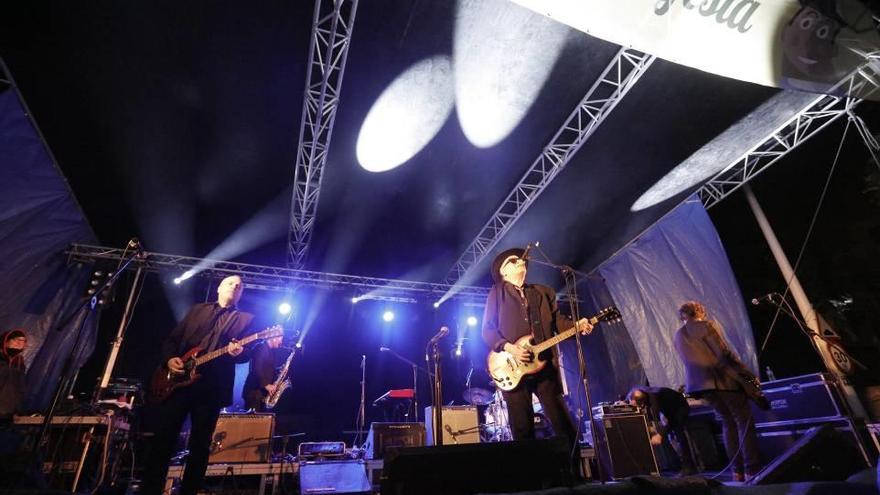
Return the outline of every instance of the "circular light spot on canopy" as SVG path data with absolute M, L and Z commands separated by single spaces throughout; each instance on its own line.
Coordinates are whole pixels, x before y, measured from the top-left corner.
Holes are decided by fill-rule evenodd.
M 536 99 L 562 50 L 569 29 L 562 24 L 504 0 L 460 0 L 455 23 L 453 59 L 455 70 L 455 92 L 457 113 L 464 133 L 470 142 L 481 149 L 496 145 L 516 128 Z
M 406 162 L 424 148 L 439 131 L 447 119 L 453 107 L 453 87 L 451 62 L 448 56 L 436 56 L 418 62 L 395 79 L 383 92 L 370 109 L 359 132 L 356 148 L 358 162 L 366 170 L 372 172 L 383 172 L 393 169 Z

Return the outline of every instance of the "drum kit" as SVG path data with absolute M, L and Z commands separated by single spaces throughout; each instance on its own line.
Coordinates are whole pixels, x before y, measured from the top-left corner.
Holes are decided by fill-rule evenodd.
M 486 406 L 483 415 L 484 421 L 480 426 L 480 436 L 482 442 L 498 442 L 512 440 L 512 436 L 506 403 L 500 389 L 496 389 L 494 393 L 483 388 L 474 387 L 464 390 L 463 397 L 465 401 L 475 406 Z M 535 413 L 534 417 L 536 434 L 539 438 L 549 435 L 549 423 L 542 412 L 542 407 L 536 396 L 533 395 L 533 406 Z

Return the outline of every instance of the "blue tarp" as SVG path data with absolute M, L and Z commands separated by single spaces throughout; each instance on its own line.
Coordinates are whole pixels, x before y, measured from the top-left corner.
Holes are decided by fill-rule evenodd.
M 88 267 L 68 265 L 62 251 L 71 243 L 95 244 L 96 239 L 65 179 L 26 113 L 15 90 L 8 88 L 0 91 L 0 332 L 21 327 L 29 336 L 25 358 L 28 365 L 29 407 L 42 407 L 53 394 L 61 368 L 72 351 L 76 340 L 75 329 L 83 316 L 78 314 L 68 318 L 83 294 L 89 275 Z M 97 317 L 92 317 L 84 327 L 80 348 L 75 351 L 75 366 L 80 366 L 93 348 Z
M 652 385 L 676 388 L 684 382 L 684 370 L 672 343 L 675 331 L 681 326 L 677 310 L 684 301 L 698 300 L 706 306 L 710 318 L 719 322 L 730 345 L 753 371 L 757 371 L 754 338 L 743 300 L 724 249 L 710 218 L 699 200 L 693 197 L 675 209 L 626 248 L 601 266 L 599 271 L 613 300 L 621 312 L 646 377 Z

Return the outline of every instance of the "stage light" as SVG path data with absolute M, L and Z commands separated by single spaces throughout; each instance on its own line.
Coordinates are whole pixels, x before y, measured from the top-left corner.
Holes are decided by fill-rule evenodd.
M 190 269 L 191 270 L 187 270 L 182 274 L 178 277 L 177 277 L 172 281 L 177 285 L 179 285 L 184 281 L 194 276 L 196 273 L 195 271 Z
M 477 325 L 478 321 L 476 317 L 474 316 L 469 316 L 466 321 L 467 321 L 467 325 L 473 327 Z
M 436 309 L 437 307 L 438 309 L 441 304 L 441 301 L 437 301 L 433 303 L 433 307 Z
M 358 303 L 360 299 L 357 297 L 352 297 L 351 299 L 351 303 L 354 304 Z
M 367 114 L 359 132 L 356 145 L 356 154 L 359 164 L 366 170 L 372 172 L 383 172 L 393 169 L 409 160 L 418 153 L 431 141 L 444 125 L 453 108 L 454 91 L 451 60 L 448 56 L 440 55 L 418 62 L 401 74 L 383 91 Z
M 562 24 L 502 0 L 459 1 L 455 24 L 453 51 L 456 111 L 462 130 L 469 141 L 477 147 L 488 148 L 498 144 L 517 127 L 534 103 L 554 67 L 567 39 L 569 29 Z
M 278 307 L 278 310 L 281 315 L 287 315 L 291 313 L 292 308 L 290 304 L 286 302 L 282 302 Z
M 455 351 L 455 355 L 456 357 L 460 357 L 462 353 L 461 347 L 460 343 L 456 348 Z
M 385 311 L 382 316 L 382 317 L 385 322 L 389 322 L 393 321 L 395 316 L 393 312 L 391 311 Z
M 302 344 L 301 342 L 297 342 L 296 341 L 295 346 L 297 349 L 301 349 L 302 348 Z

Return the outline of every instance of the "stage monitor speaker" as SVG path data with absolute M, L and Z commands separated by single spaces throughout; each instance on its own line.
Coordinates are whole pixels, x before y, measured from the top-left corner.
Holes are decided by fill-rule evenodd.
M 304 495 L 329 493 L 340 494 L 366 494 L 371 493 L 371 486 L 366 473 L 364 461 L 321 461 L 317 462 L 301 462 L 299 469 L 300 493 Z
M 569 447 L 566 441 L 560 438 L 549 439 L 460 445 L 448 445 L 414 448 L 391 448 L 386 452 L 380 484 L 380 492 L 384 495 L 414 494 L 425 495 L 441 494 L 448 495 L 536 490 L 560 486 L 573 481 Z
M 443 406 L 442 410 L 443 434 L 443 445 L 465 444 L 480 443 L 479 419 L 477 406 Z M 434 406 L 427 406 L 425 410 L 426 445 L 434 445 Z
M 635 475 L 658 475 L 659 471 L 654 453 L 650 441 L 645 416 L 641 414 L 620 414 L 594 418 L 593 436 L 598 453 L 597 457 L 602 464 L 603 474 L 612 479 L 620 479 Z
M 811 481 L 841 481 L 868 466 L 864 456 L 852 439 L 829 424 L 825 424 L 810 431 L 802 437 L 787 451 L 770 463 L 751 480 L 750 484 L 756 485 Z
M 264 463 L 270 461 L 271 439 L 274 428 L 274 414 L 268 413 L 254 413 L 250 414 L 220 414 L 212 439 L 209 463 Z
M 379 459 L 383 458 L 384 454 L 389 447 L 416 447 L 425 445 L 425 428 L 423 424 L 419 423 L 406 422 L 396 423 L 387 423 L 375 422 L 371 424 L 365 445 L 365 457 L 368 459 Z

